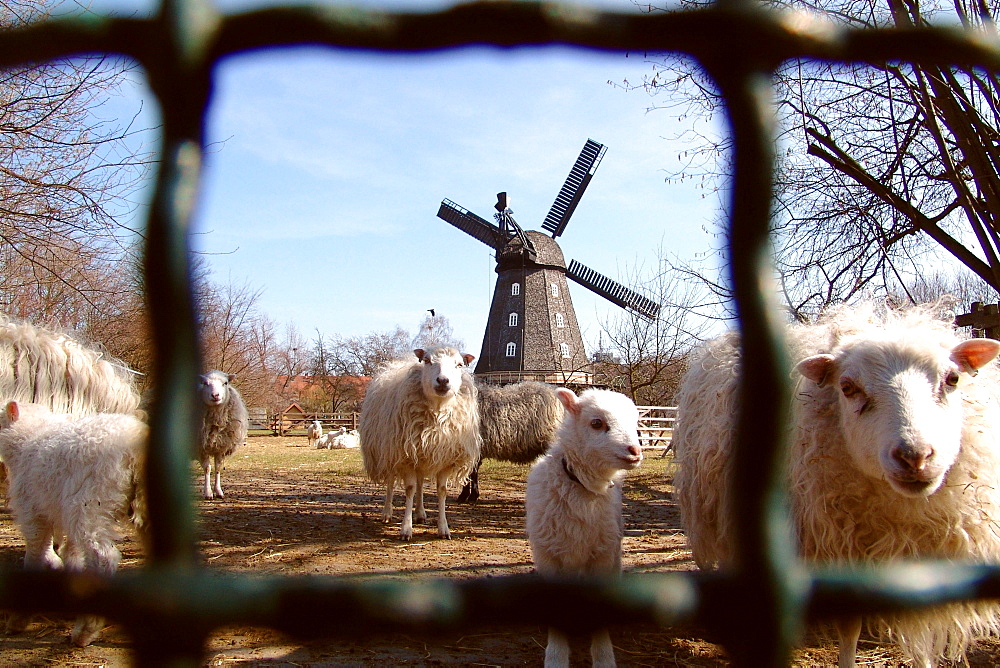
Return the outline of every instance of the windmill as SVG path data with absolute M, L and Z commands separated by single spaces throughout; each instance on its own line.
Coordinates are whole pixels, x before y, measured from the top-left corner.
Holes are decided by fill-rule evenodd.
M 448 199 L 442 201 L 437 216 L 495 249 L 497 280 L 476 372 L 477 376 L 494 383 L 505 384 L 522 380 L 540 380 L 561 384 L 590 385 L 592 380 L 580 330 L 568 288 L 567 277 L 618 305 L 651 319 L 656 318 L 660 307 L 654 302 L 574 260 L 567 266 L 561 249 L 555 239 L 562 234 L 604 155 L 606 147 L 588 138 L 541 227 L 552 237 L 538 231 L 522 229 L 514 219 L 506 192 L 498 193 L 496 224 L 489 222 Z

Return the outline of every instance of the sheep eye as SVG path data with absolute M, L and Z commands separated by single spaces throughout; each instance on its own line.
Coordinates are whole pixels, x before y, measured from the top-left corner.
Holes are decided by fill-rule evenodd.
M 591 428 L 596 430 L 600 430 L 605 428 L 605 424 L 603 420 L 599 418 L 593 418 L 590 423 Z
M 843 378 L 840 383 L 841 391 L 846 398 L 855 398 L 860 392 L 859 388 L 851 381 Z
M 944 382 L 946 386 L 951 387 L 957 387 L 960 378 L 958 373 L 954 371 L 950 371 L 946 376 Z

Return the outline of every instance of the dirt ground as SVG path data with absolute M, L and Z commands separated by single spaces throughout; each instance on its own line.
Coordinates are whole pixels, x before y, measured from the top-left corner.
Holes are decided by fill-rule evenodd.
M 481 473 L 482 496 L 476 505 L 448 504 L 451 541 L 437 539 L 435 524 L 416 526 L 414 539 L 408 543 L 397 539 L 400 497 L 397 493 L 397 521 L 387 526 L 380 521 L 381 491 L 365 479 L 358 450 L 318 450 L 307 447 L 306 437 L 254 437 L 229 460 L 223 478 L 226 499 L 198 502 L 201 515 L 201 552 L 207 566 L 238 573 L 317 574 L 347 577 L 481 577 L 531 572 L 531 555 L 524 532 L 523 496 L 527 467 L 486 461 Z M 210 638 L 205 665 L 332 666 L 542 665 L 546 631 L 539 627 L 486 629 L 461 636 L 429 638 L 395 634 L 363 643 L 342 639 L 302 642 L 265 628 L 222 628 Z M 652 450 L 640 469 L 629 474 L 624 487 L 626 502 L 625 571 L 652 572 L 695 569 L 681 532 L 678 513 L 671 497 L 670 461 Z M 23 634 L 0 635 L 0 665 L 121 666 L 130 664 L 129 640 L 119 627 L 109 626 L 95 643 L 80 650 L 67 642 L 72 619 L 39 615 Z M 705 639 L 696 628 L 614 628 L 612 636 L 620 666 L 727 666 L 723 649 Z M 24 545 L 5 508 L 0 513 L 0 564 L 18 568 Z M 906 666 L 894 647 L 863 640 L 858 664 L 870 666 Z M 795 656 L 795 666 L 836 665 L 835 644 L 814 639 Z M 986 642 L 970 653 L 970 666 L 1000 666 L 1000 646 Z M 140 546 L 131 537 L 122 544 L 122 569 L 139 567 L 142 558 Z M 192 491 L 196 491 L 197 475 L 192 467 Z M 579 663 L 590 664 L 583 653 Z

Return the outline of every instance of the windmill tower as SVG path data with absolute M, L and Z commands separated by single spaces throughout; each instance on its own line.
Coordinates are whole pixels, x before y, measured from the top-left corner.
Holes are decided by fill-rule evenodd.
M 495 384 L 506 384 L 523 380 L 539 380 L 556 384 L 591 385 L 592 376 L 567 282 L 567 277 L 618 305 L 652 319 L 658 315 L 660 305 L 574 260 L 567 266 L 561 249 L 555 239 L 563 233 L 576 207 L 606 151 L 603 145 L 588 139 L 541 227 L 552 237 L 538 231 L 523 230 L 513 218 L 506 192 L 499 192 L 494 224 L 447 199 L 442 200 L 437 216 L 495 249 L 497 280 L 476 372 L 477 376 Z

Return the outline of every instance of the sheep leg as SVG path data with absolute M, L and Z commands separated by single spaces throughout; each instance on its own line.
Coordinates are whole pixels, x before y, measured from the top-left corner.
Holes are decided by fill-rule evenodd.
M 120 553 L 112 543 L 103 541 L 98 544 L 88 543 L 83 555 L 83 561 L 81 562 L 79 551 L 74 544 L 72 561 L 67 563 L 67 570 L 84 570 L 97 573 L 103 576 L 109 577 L 115 573 L 120 559 Z M 71 640 L 77 647 L 86 647 L 95 640 L 103 629 L 106 622 L 103 617 L 96 615 L 80 615 L 77 619 L 71 634 Z
M 386 490 L 382 514 L 381 514 L 383 523 L 387 523 L 391 522 L 394 487 L 395 479 L 390 475 L 387 480 L 386 485 Z
M 207 457 L 201 458 L 201 465 L 204 472 L 204 483 L 203 498 L 210 500 L 213 498 L 213 491 L 211 485 L 211 460 Z
M 63 562 L 54 549 L 51 526 L 44 526 L 36 522 L 26 522 L 23 532 L 26 543 L 26 551 L 24 559 L 24 570 L 29 571 L 61 570 L 64 566 Z M 26 629 L 32 618 L 31 614 L 11 613 L 7 619 L 6 632 L 12 634 L 20 633 Z
M 404 478 L 404 489 L 406 498 L 402 523 L 400 533 L 400 537 L 404 540 L 408 540 L 412 539 L 413 531 L 413 513 L 414 497 L 417 491 L 418 485 L 418 481 L 423 482 L 417 476 L 415 472 L 407 472 Z
M 548 631 L 548 639 L 545 652 L 544 664 L 545 668 L 568 668 L 570 664 L 570 647 L 568 637 L 562 632 L 550 627 Z
M 418 479 L 419 481 L 416 493 L 416 522 L 423 524 L 427 523 L 427 515 L 424 503 L 424 492 L 425 480 L 422 476 Z
M 216 455 L 214 459 L 215 465 L 215 474 L 214 489 L 215 495 L 219 498 L 224 498 L 224 496 L 221 485 L 221 472 L 223 465 L 224 455 Z
M 449 539 L 451 538 L 450 532 L 446 516 L 446 504 L 448 489 L 448 475 L 444 473 L 439 473 L 437 477 L 438 507 L 438 533 L 439 537 Z
M 481 459 L 473 469 L 468 480 L 463 487 L 462 491 L 457 499 L 457 503 L 472 503 L 476 502 L 479 496 L 478 473 Z
M 838 668 L 853 668 L 856 664 L 856 649 L 862 626 L 862 621 L 861 617 L 851 617 L 849 618 L 839 619 L 834 623 L 839 637 Z
M 591 639 L 591 648 L 592 666 L 595 668 L 614 668 L 616 664 L 613 645 L 611 641 L 609 633 L 607 629 L 603 629 L 592 634 Z

